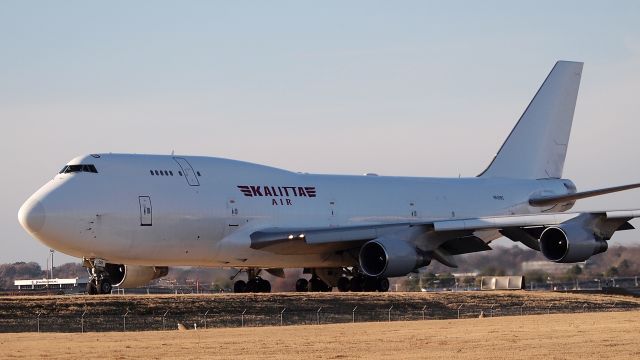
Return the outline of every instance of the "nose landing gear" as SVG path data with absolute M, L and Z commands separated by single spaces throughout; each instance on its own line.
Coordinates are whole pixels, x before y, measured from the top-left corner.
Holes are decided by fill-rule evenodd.
M 106 294 L 110 294 L 112 289 L 112 282 L 106 269 L 106 262 L 101 259 L 91 259 L 83 258 L 83 265 L 87 270 L 89 274 L 89 280 L 86 286 L 86 291 L 88 295 Z

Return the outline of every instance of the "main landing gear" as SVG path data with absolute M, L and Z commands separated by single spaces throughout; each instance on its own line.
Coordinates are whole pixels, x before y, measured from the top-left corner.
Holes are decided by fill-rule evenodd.
M 262 279 L 259 275 L 261 269 L 248 268 L 246 271 L 248 278 L 246 282 L 243 280 L 239 280 L 235 281 L 233 287 L 234 293 L 271 293 L 271 285 L 269 281 Z M 230 279 L 232 280 L 238 276 L 242 271 L 242 270 Z
M 308 291 L 313 292 L 332 292 L 333 287 L 329 285 L 316 275 L 313 275 L 310 280 L 303 278 L 297 279 L 295 287 L 296 292 L 306 292 Z
M 385 277 L 373 277 L 362 274 L 356 270 L 342 269 L 306 269 L 305 273 L 311 272 L 312 276 L 310 280 L 303 278 L 297 280 L 295 288 L 296 292 L 331 292 L 334 286 L 341 292 L 387 292 L 389 289 L 389 280 Z
M 389 289 L 389 282 L 388 278 L 384 277 L 374 277 L 368 276 L 361 274 L 359 274 L 354 276 L 348 280 L 348 286 L 346 286 L 346 281 L 343 281 L 343 287 L 339 291 L 364 292 L 387 292 Z M 345 276 L 344 279 L 348 279 Z
M 110 294 L 113 286 L 108 272 L 106 269 L 106 261 L 99 259 L 85 259 L 83 261 L 83 266 L 86 267 L 89 274 L 89 281 L 87 282 L 86 289 L 87 294 L 91 295 L 104 294 Z

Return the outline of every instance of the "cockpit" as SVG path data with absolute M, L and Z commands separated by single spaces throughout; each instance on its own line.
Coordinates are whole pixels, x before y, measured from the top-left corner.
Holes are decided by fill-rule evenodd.
M 79 164 L 75 165 L 67 165 L 62 168 L 59 173 L 60 174 L 73 173 L 79 172 L 98 173 L 98 172 L 96 168 L 93 164 Z

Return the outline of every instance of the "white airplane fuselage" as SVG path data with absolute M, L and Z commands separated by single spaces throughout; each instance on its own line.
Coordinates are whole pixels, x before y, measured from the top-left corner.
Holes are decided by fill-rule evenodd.
M 29 198 L 19 213 L 29 215 L 28 220 L 21 215 L 21 221 L 32 234 L 49 247 L 76 257 L 105 259 L 110 262 L 134 265 L 245 267 L 325 267 L 354 265 L 357 261 L 351 258 L 313 254 L 281 255 L 250 248 L 250 233 L 265 226 L 286 228 L 291 226 L 314 228 L 399 222 L 415 222 L 544 212 L 550 208 L 529 206 L 531 195 L 549 194 L 556 195 L 569 193 L 576 190 L 570 180 L 558 179 L 533 180 L 500 178 L 436 178 L 323 175 L 297 173 L 250 163 L 210 157 L 115 154 L 100 154 L 75 158 L 68 165 L 92 164 L 98 173 L 83 171 L 60 173 Z M 483 235 L 483 240 L 489 241 L 502 236 L 495 231 Z M 554 207 L 554 211 L 568 210 L 574 203 Z

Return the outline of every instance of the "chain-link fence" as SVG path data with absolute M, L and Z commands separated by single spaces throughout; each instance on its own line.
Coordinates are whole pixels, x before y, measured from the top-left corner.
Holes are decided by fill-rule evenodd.
M 572 303 L 565 305 L 554 304 L 544 307 L 530 307 L 525 303 L 518 306 L 501 306 L 497 304 L 482 306 L 467 306 L 463 303 L 448 307 L 428 307 L 416 308 L 399 305 L 376 309 L 354 307 L 350 309 L 326 309 L 322 307 L 315 309 L 292 309 L 283 308 L 272 311 L 245 309 L 235 312 L 225 312 L 183 313 L 175 316 L 168 311 L 152 315 L 146 314 L 142 315 L 129 312 L 122 314 L 93 314 L 86 311 L 75 315 L 62 315 L 37 313 L 32 316 L 14 317 L 0 316 L 0 332 L 95 332 L 118 331 L 147 331 L 174 330 L 181 326 L 192 329 L 234 327 L 246 327 L 329 324 L 357 322 L 408 321 L 442 319 L 456 319 L 486 317 L 534 315 L 571 313 L 638 310 L 640 306 L 634 303 L 590 304 L 578 304 Z

